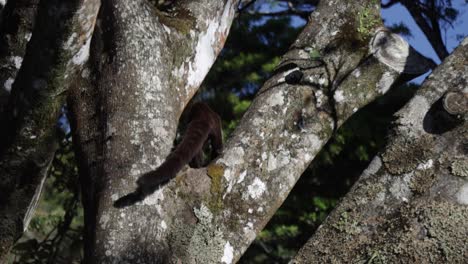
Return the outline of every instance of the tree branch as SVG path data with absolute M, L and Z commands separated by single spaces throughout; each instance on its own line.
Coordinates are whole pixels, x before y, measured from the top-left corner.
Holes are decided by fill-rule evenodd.
M 297 255 L 292 263 L 363 262 L 385 261 L 390 262 L 422 262 L 426 261 L 458 263 L 464 261 L 468 247 L 466 235 L 468 228 L 466 221 L 468 214 L 467 184 L 463 177 L 468 175 L 458 165 L 467 162 L 464 146 L 467 126 L 463 117 L 451 114 L 442 107 L 441 97 L 449 91 L 457 92 L 456 112 L 464 111 L 466 119 L 467 108 L 466 83 L 460 80 L 467 78 L 466 64 L 463 63 L 468 59 L 468 38 L 466 38 L 456 50 L 425 81 L 413 99 L 396 114 L 396 120 L 393 136 L 385 150 L 375 158 L 346 196 Z M 463 110 L 459 106 L 465 104 Z

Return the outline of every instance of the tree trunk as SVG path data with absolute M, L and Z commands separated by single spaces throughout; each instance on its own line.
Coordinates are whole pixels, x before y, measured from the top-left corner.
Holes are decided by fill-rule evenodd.
M 0 13 L 0 98 L 0 113 L 2 113 L 7 104 L 10 93 L 11 93 L 12 85 L 17 73 L 21 66 L 26 50 L 26 45 L 31 38 L 34 25 L 34 21 L 37 12 L 38 0 L 24 0 L 22 1 L 10 1 Z
M 171 7 L 162 11 L 146 1 L 117 0 L 102 2 L 100 26 L 95 35 L 92 54 L 96 55 L 89 64 L 91 75 L 82 77 L 84 85 L 75 89 L 69 101 L 72 112 L 74 142 L 76 146 L 83 186 L 86 226 L 86 262 L 104 263 L 114 261 L 128 261 L 146 263 L 163 263 L 170 252 L 166 229 L 178 213 L 186 212 L 188 207 L 162 202 L 162 191 L 145 200 L 143 205 L 117 210 L 112 205 L 113 201 L 135 189 L 135 181 L 142 173 L 155 169 L 164 159 L 171 149 L 179 118 L 184 108 L 198 88 L 225 42 L 237 5 L 237 1 L 175 1 Z M 165 197 L 174 196 L 176 192 L 172 192 Z
M 464 263 L 468 258 L 468 158 L 468 127 L 466 121 L 468 117 L 468 92 L 467 88 L 468 68 L 466 62 L 468 58 L 468 37 L 459 47 L 429 76 L 413 99 L 396 114 L 397 119 L 392 137 L 386 149 L 372 161 L 368 168 L 339 205 L 297 255 L 293 263 Z
M 13 84 L 11 94 L 1 118 L 1 123 L 9 125 L 1 130 L 0 145 L 0 216 L 0 260 L 5 258 L 10 248 L 28 226 L 38 200 L 47 171 L 56 149 L 55 126 L 66 95 L 68 84 L 86 61 L 89 48 L 89 43 L 94 27 L 95 18 L 99 7 L 99 0 L 67 1 L 55 0 L 57 1 L 41 1 L 38 7 L 38 15 L 31 40 L 26 51 L 21 67 Z M 21 36 L 25 32 L 15 32 L 13 38 Z

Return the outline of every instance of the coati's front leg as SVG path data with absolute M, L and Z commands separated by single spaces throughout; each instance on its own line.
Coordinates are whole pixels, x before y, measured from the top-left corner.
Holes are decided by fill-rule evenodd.
M 217 114 L 215 117 L 216 119 L 214 123 L 214 126 L 209 136 L 210 141 L 211 145 L 211 160 L 212 160 L 221 154 L 223 147 L 223 138 L 221 120 L 220 118 Z
M 197 103 L 192 106 L 189 116 L 189 123 L 184 136 L 180 144 L 175 149 L 157 169 L 144 174 L 137 181 L 138 186 L 136 191 L 121 198 L 114 202 L 114 206 L 119 208 L 131 205 L 142 200 L 147 196 L 151 194 L 162 185 L 166 183 L 171 179 L 175 177 L 180 170 L 187 164 L 199 155 L 203 150 L 203 146 L 210 137 L 212 149 L 212 155 L 218 155 L 222 149 L 222 139 L 221 118 L 204 103 Z

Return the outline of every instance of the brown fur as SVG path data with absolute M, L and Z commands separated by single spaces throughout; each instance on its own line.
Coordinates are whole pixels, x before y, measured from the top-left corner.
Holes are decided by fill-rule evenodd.
M 219 115 L 210 109 L 208 105 L 201 102 L 193 104 L 188 117 L 189 123 L 184 136 L 182 140 L 175 149 L 157 169 L 149 172 L 141 176 L 137 181 L 138 186 L 136 191 L 118 199 L 114 204 L 115 207 L 119 208 L 131 205 L 142 200 L 147 196 L 151 194 L 162 185 L 173 179 L 183 167 L 190 162 L 200 166 L 201 158 L 203 154 L 203 147 L 209 138 L 211 143 L 212 157 L 219 155 L 222 149 L 222 136 L 221 121 Z

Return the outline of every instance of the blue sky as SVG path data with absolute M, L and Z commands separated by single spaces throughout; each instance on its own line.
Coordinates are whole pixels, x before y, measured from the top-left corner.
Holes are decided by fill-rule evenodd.
M 410 28 L 412 35 L 413 36 L 404 38 L 415 48 L 424 55 L 429 57 L 438 63 L 441 63 L 425 36 L 416 24 L 406 8 L 398 4 L 397 4 L 388 9 L 382 9 L 382 17 L 384 18 L 387 25 L 402 22 Z M 458 34 L 468 35 L 468 4 L 463 0 L 452 1 L 454 8 L 460 12 L 458 19 L 454 24 L 454 28 L 448 27 L 446 33 L 442 36 L 446 42 L 447 49 L 451 52 L 459 43 L 455 36 Z
M 385 20 L 386 25 L 402 22 L 410 29 L 412 36 L 409 37 L 403 36 L 412 46 L 422 54 L 433 59 L 437 63 L 441 63 L 425 36 L 416 24 L 406 8 L 399 4 L 397 4 L 387 9 L 382 9 L 382 16 Z M 443 38 L 446 42 L 446 46 L 449 52 L 452 52 L 458 45 L 460 41 L 456 39 L 456 35 L 459 34 L 466 36 L 468 35 L 468 4 L 463 0 L 454 0 L 452 3 L 454 8 L 459 11 L 459 15 L 452 28 L 450 27 L 446 28 L 446 32 L 443 32 Z M 416 83 L 421 83 L 428 74 L 426 74 L 412 81 Z

